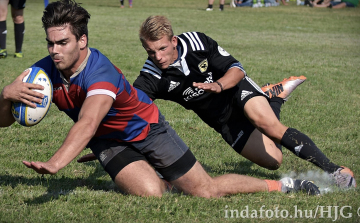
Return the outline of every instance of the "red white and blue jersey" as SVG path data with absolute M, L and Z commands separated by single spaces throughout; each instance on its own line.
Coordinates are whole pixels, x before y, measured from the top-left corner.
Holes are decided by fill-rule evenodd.
M 102 54 L 97 49 L 89 48 L 88 57 L 75 74 L 71 76 L 69 84 L 61 73 L 57 70 L 50 56 L 44 58 L 33 65 L 34 66 L 43 68 L 46 72 L 51 80 L 53 85 L 53 103 L 55 103 L 60 111 L 64 111 L 74 122 L 77 122 L 80 110 L 86 98 L 95 95 L 108 95 L 114 99 L 113 105 L 98 127 L 95 137 L 106 139 L 129 142 L 142 140 L 146 137 L 150 129 L 150 123 L 158 123 L 159 110 L 149 97 L 142 91 L 133 87 L 126 79 L 119 68 L 115 66 Z

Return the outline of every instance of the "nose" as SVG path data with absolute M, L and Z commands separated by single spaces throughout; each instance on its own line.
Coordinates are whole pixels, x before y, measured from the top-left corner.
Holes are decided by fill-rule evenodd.
M 160 52 L 156 52 L 155 54 L 155 58 L 158 62 L 159 61 L 163 58 L 162 57 Z
M 52 49 L 53 53 L 57 53 L 58 49 L 59 48 L 57 44 L 54 44 L 52 47 Z

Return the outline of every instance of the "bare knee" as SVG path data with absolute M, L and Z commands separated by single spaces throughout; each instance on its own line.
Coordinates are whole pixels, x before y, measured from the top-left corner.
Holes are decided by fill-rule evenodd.
M 125 193 L 140 196 L 147 197 L 151 196 L 156 197 L 161 197 L 164 192 L 165 192 L 166 188 L 164 183 L 157 175 L 153 169 L 146 161 L 141 160 L 139 161 L 133 162 L 125 166 L 116 176 L 114 180 L 115 184 Z
M 117 185 L 124 193 L 138 196 L 145 197 L 162 197 L 163 193 L 165 192 L 165 188 L 162 185 L 152 184 L 142 182 L 142 185 L 140 186 L 124 186 L 123 184 L 115 182 Z
M 209 181 L 208 184 L 205 184 L 199 185 L 199 187 L 191 192 L 192 197 L 193 196 L 207 198 L 218 198 L 222 196 L 223 196 L 215 185 L 215 183 L 212 179 L 210 183 Z
M 273 160 L 271 161 L 265 166 L 263 167 L 270 170 L 275 170 L 279 169 L 282 163 L 282 159 L 280 162 L 277 160 Z

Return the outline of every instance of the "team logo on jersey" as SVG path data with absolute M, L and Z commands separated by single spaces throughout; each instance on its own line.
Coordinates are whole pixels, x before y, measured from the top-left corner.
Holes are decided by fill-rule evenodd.
M 179 86 L 180 82 L 170 81 L 170 86 L 168 90 L 168 92 L 172 91 L 174 89 L 178 86 Z
M 230 56 L 230 54 L 222 48 L 223 47 L 218 46 L 218 50 L 221 55 L 224 56 Z
M 254 92 L 250 91 L 243 90 L 241 94 L 241 101 L 246 97 L 250 95 L 250 94 L 254 94 L 252 93 Z
M 203 62 L 200 62 L 198 66 L 201 73 L 203 73 L 207 70 L 208 66 L 208 62 L 206 58 L 205 60 L 201 61 Z

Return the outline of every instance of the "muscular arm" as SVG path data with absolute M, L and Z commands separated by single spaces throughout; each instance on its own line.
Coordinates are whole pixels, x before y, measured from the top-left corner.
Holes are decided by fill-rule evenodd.
M 64 167 L 74 159 L 85 147 L 90 140 L 95 134 L 100 123 L 112 106 L 113 100 L 110 96 L 104 95 L 96 95 L 88 97 L 85 101 L 83 105 L 79 114 L 79 119 L 70 130 L 63 144 L 53 156 L 46 162 L 33 162 L 23 161 L 24 165 L 35 170 L 37 172 L 41 174 L 54 174 Z
M 233 87 L 245 77 L 245 76 L 244 72 L 239 69 L 235 67 L 234 67 L 230 69 L 224 74 L 224 76 L 217 80 L 222 86 L 224 91 Z M 222 91 L 220 86 L 216 82 L 210 83 L 195 83 L 194 81 L 193 86 L 198 88 L 203 89 L 206 91 L 215 93 L 219 93 Z
M 4 87 L 0 95 L 0 127 L 6 127 L 12 125 L 15 120 L 12 115 L 11 110 L 12 102 L 21 102 L 30 106 L 31 107 L 36 107 L 35 101 L 37 103 L 42 103 L 43 94 L 42 94 L 31 89 L 36 89 L 43 90 L 43 86 L 36 84 L 25 83 L 21 80 L 28 74 L 29 70 L 26 70 L 11 83 L 11 84 Z

